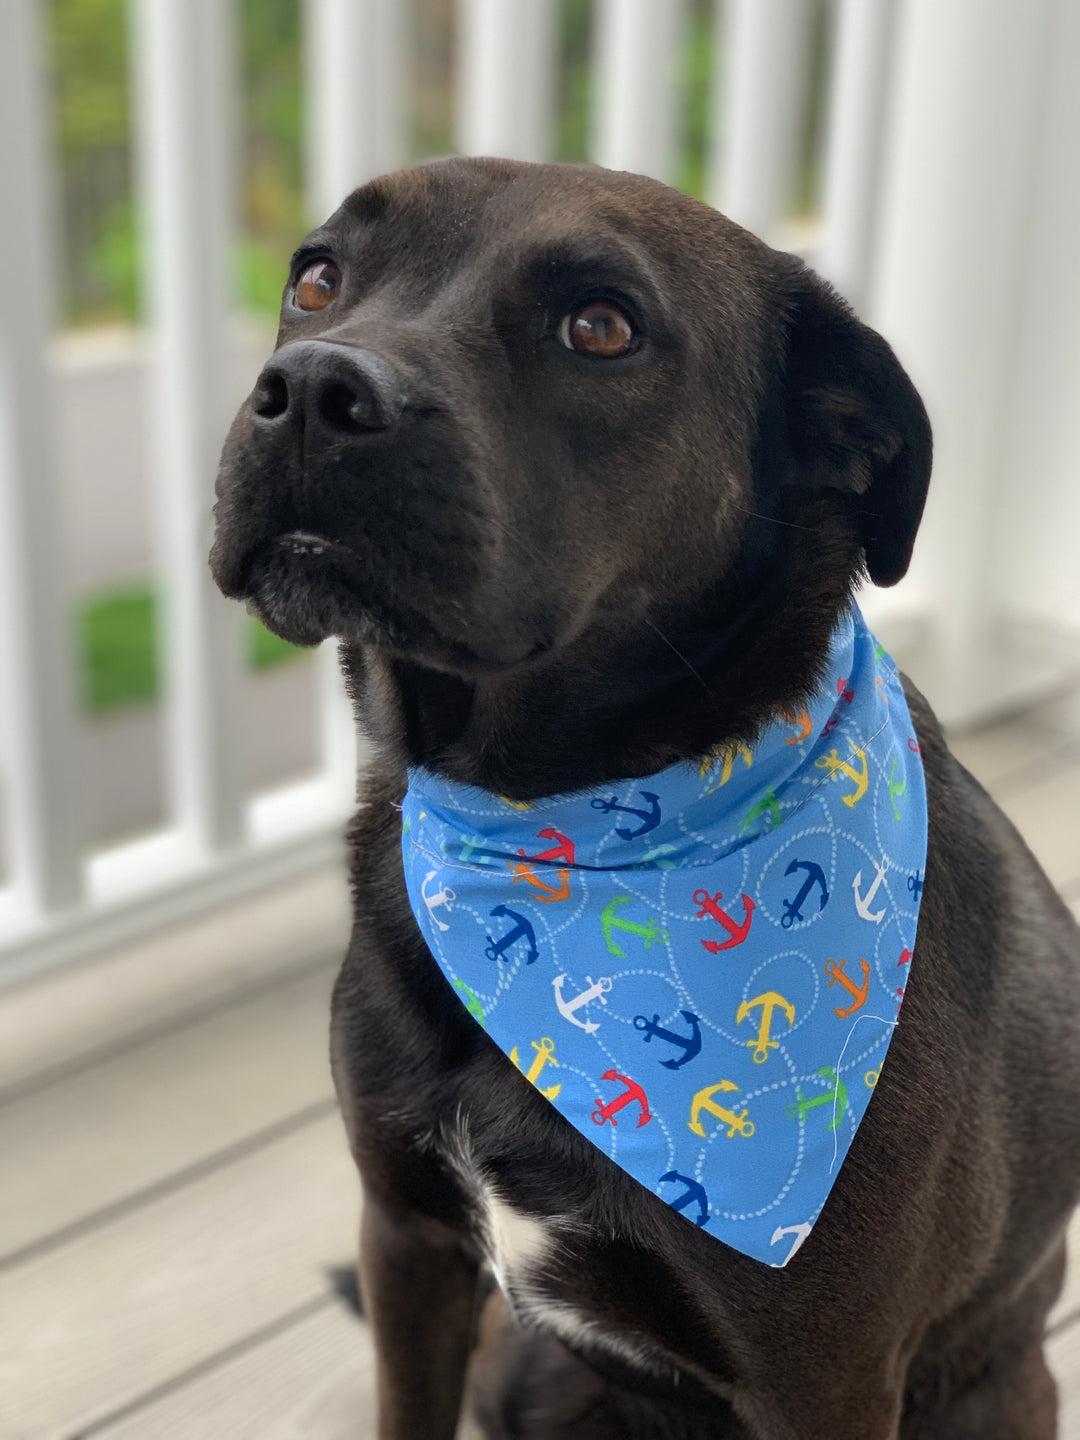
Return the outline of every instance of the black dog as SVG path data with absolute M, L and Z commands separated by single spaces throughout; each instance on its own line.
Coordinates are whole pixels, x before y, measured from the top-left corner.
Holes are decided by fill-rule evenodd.
M 333 1002 L 334 1075 L 365 1194 L 360 1281 L 376 1341 L 383 1440 L 434 1440 L 454 1434 L 480 1262 L 490 1259 L 535 1340 L 494 1325 L 485 1404 L 491 1429 L 514 1435 L 685 1435 L 817 1440 L 1046 1440 L 1055 1433 L 1055 1391 L 1041 1354 L 1043 1320 L 1061 1285 L 1064 1233 L 1080 1171 L 1080 1008 L 1076 927 L 1014 830 L 948 752 L 925 701 L 908 687 L 929 789 L 929 848 L 913 978 L 881 1082 L 817 1226 L 787 1269 L 771 1270 L 695 1228 L 608 1161 L 560 1118 L 465 1012 L 424 945 L 403 888 L 399 809 L 409 764 L 521 801 L 653 772 L 725 742 L 752 740 L 780 711 L 796 711 L 817 684 L 831 635 L 862 570 L 886 586 L 905 573 L 930 476 L 930 432 L 920 400 L 888 347 L 809 271 L 705 207 L 650 180 L 592 169 L 461 159 L 399 173 L 362 187 L 298 251 L 284 298 L 278 347 L 230 432 L 219 477 L 214 576 L 283 636 L 305 644 L 340 634 L 352 695 L 378 756 L 352 830 L 356 930 Z

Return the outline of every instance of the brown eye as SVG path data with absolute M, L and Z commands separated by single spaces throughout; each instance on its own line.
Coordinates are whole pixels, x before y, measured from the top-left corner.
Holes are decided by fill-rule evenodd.
M 585 303 L 563 317 L 558 330 L 559 339 L 563 345 L 580 353 L 599 358 L 615 358 L 626 354 L 632 347 L 636 335 L 631 321 L 619 307 L 609 301 L 598 300 Z
M 298 308 L 307 311 L 316 311 L 327 307 L 338 295 L 341 282 L 340 268 L 331 260 L 318 260 L 307 266 L 297 280 L 294 295 L 294 302 Z

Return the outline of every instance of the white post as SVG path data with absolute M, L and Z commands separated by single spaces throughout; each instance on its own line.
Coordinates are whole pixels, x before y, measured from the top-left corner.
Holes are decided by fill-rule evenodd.
M 1050 38 L 1051 0 L 999 0 L 989 12 L 983 0 L 907 0 L 897 38 L 897 61 L 870 321 L 889 338 L 922 394 L 935 429 L 934 475 L 912 578 L 934 615 L 933 662 L 925 687 L 943 720 L 960 724 L 985 710 L 995 682 L 990 666 L 999 639 L 1003 596 L 990 547 L 993 529 L 990 517 L 1001 496 L 1003 443 L 1015 413 L 1015 355 L 1021 282 L 1027 265 L 1025 230 L 1032 193 L 1034 143 Z
M 556 9 L 554 0 L 461 0 L 458 13 L 457 120 L 458 145 L 462 153 L 543 162 L 551 158 L 555 118 L 556 70 Z
M 45 138 L 43 64 L 37 29 L 40 8 L 35 0 L 10 0 L 4 9 L 4 38 L 0 51 L 0 188 L 4 211 L 0 229 L 0 274 L 6 277 L 0 325 L 0 741 L 3 745 L 2 781 L 10 837 L 9 879 L 22 906 L 39 914 L 75 903 L 81 893 L 78 781 L 74 750 L 73 659 L 63 561 L 64 541 L 57 461 L 57 399 L 46 354 L 57 277 L 53 268 L 51 238 L 55 232 L 48 201 L 53 164 Z
M 595 162 L 612 169 L 642 173 L 669 183 L 673 182 L 678 149 L 679 99 L 678 69 L 684 30 L 685 8 L 683 0 L 597 0 L 593 79 L 596 96 L 591 154 Z
M 1053 646 L 1071 638 L 1073 649 L 1062 657 L 1075 669 L 1080 657 L 1075 645 L 1080 633 L 1080 486 L 1077 481 L 1080 437 L 1080 267 L 1076 262 L 1076 238 L 1080 231 L 1080 170 L 1076 158 L 1080 133 L 1080 89 L 1076 77 L 1080 54 L 1080 7 L 1072 0 L 1051 0 L 1052 15 L 1037 79 L 1041 100 L 1037 134 L 1029 158 L 1031 173 L 1025 204 L 1017 325 L 1014 334 L 1015 379 L 1009 385 L 1011 421 L 1003 450 L 1003 503 L 997 507 L 992 545 L 996 581 L 1014 601 L 1018 618 L 1048 628 Z
M 214 476 L 230 416 L 227 356 L 231 203 L 236 191 L 232 154 L 235 135 L 230 102 L 235 92 L 232 39 L 221 0 L 136 0 L 134 41 L 141 193 L 145 221 L 147 287 L 154 345 L 153 386 L 160 551 L 164 607 L 161 650 L 168 705 L 168 764 L 174 819 L 199 851 L 214 851 L 242 839 L 246 791 L 238 692 L 242 673 L 243 611 L 216 591 L 207 569 Z
M 858 311 L 865 305 L 879 196 L 884 124 L 891 72 L 890 61 L 897 0 L 838 0 L 831 72 L 828 129 L 826 142 L 822 240 L 816 256 L 819 269 Z
M 812 23 L 818 7 L 813 0 L 718 0 L 716 50 L 724 60 L 714 73 L 711 168 L 708 199 L 734 221 L 770 242 L 792 199 L 809 76 Z
M 407 7 L 399 0 L 303 0 L 303 15 L 305 155 L 306 194 L 312 223 L 320 223 L 336 210 L 348 193 L 374 177 L 405 164 L 405 98 L 404 33 Z
M 306 209 L 315 224 L 329 217 L 355 187 L 405 162 L 405 9 L 400 0 L 303 0 L 305 159 Z M 344 690 L 336 638 L 322 645 L 318 658 L 321 770 L 333 792 L 355 797 L 357 769 L 357 736 L 352 708 Z

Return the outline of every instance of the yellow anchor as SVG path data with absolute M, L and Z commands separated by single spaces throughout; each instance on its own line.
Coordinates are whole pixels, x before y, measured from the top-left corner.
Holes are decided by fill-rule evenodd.
M 549 1037 L 544 1037 L 539 1041 L 530 1042 L 536 1053 L 525 1078 L 535 1086 L 549 1101 L 553 1101 L 561 1091 L 561 1083 L 545 1088 L 540 1087 L 537 1082 L 547 1062 L 557 1067 L 558 1063 L 554 1057 L 555 1047 L 554 1043 Z M 521 1068 L 518 1049 L 515 1045 L 510 1052 L 510 1060 L 520 1070 Z
M 753 754 L 744 742 L 729 742 L 715 747 L 699 761 L 699 774 L 703 779 L 718 761 L 722 762 L 721 775 L 718 783 L 704 793 L 709 794 L 727 784 L 731 777 L 735 760 L 741 756 L 747 769 L 753 765 Z
M 513 876 L 513 884 L 523 879 L 539 892 L 539 903 L 553 903 L 570 898 L 570 870 L 560 868 L 555 872 L 560 883 L 558 889 L 541 881 L 532 867 L 526 860 L 517 862 L 508 862 L 509 868 Z
M 532 808 L 534 802 L 526 802 L 516 801 L 506 796 L 500 795 L 497 798 L 506 805 L 520 811 L 524 811 Z
M 856 783 L 856 789 L 852 794 L 842 797 L 845 805 L 852 809 L 865 794 L 868 787 L 868 765 L 865 751 L 853 745 L 852 751 L 861 763 L 861 771 L 856 769 L 849 763 L 840 759 L 835 748 L 829 754 L 815 761 L 816 768 L 826 769 L 832 778 L 840 772 Z
M 733 1138 L 736 1133 L 748 1138 L 755 1133 L 755 1125 L 747 1119 L 748 1110 L 744 1108 L 739 1114 L 716 1103 L 712 1098 L 718 1092 L 736 1092 L 740 1088 L 733 1082 L 725 1079 L 699 1091 L 692 1098 L 689 1127 L 695 1134 L 707 1139 L 705 1130 L 698 1118 L 702 1110 L 706 1110 L 728 1126 L 726 1133 L 728 1138 Z
M 794 1024 L 796 1011 L 795 1006 L 789 1002 L 781 995 L 775 992 L 766 992 L 756 998 L 742 1002 L 736 1014 L 736 1025 L 740 1024 L 749 1017 L 755 1008 L 761 1007 L 762 1013 L 760 1027 L 756 1037 L 746 1042 L 748 1047 L 754 1050 L 754 1064 L 762 1064 L 767 1060 L 769 1049 L 778 1049 L 778 1042 L 770 1038 L 771 1023 L 774 1009 L 778 1007 L 783 1010 L 790 1026 Z

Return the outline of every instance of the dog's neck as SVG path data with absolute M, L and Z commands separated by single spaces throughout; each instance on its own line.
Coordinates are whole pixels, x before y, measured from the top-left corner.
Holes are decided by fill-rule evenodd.
M 468 680 L 352 644 L 342 646 L 345 669 L 360 724 L 391 763 L 424 766 L 448 778 L 520 800 L 583 789 L 612 779 L 644 776 L 732 741 L 749 742 L 781 712 L 796 713 L 819 683 L 835 625 L 848 604 L 861 557 L 851 543 L 848 528 L 815 515 L 813 526 L 791 526 L 758 546 L 757 561 L 740 575 L 726 577 L 704 601 L 681 614 L 659 610 L 644 624 L 614 617 L 593 627 L 565 652 L 533 668 Z

